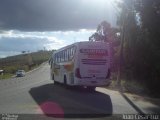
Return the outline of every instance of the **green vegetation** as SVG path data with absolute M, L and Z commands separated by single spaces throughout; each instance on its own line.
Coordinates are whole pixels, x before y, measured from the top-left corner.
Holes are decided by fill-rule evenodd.
M 52 53 L 52 51 L 38 51 L 38 52 L 23 54 L 15 56 L 11 56 L 6 58 L 0 59 L 0 69 L 4 70 L 4 74 L 2 75 L 0 75 L 0 79 L 4 79 L 9 78 L 14 75 L 15 75 L 15 74 L 18 69 L 22 69 L 26 71 L 26 72 L 33 69 L 37 67 L 42 63 L 48 60 L 49 60 L 50 57 Z
M 7 78 L 11 78 L 13 75 L 14 74 L 7 73 L 6 74 L 0 75 L 0 80 L 7 79 Z
M 152 96 L 160 97 L 160 80 L 159 82 L 160 76 L 160 26 L 159 28 L 160 22 L 160 12 L 159 14 L 160 9 L 159 4 L 160 6 L 160 1 L 158 0 L 146 0 L 136 1 L 132 0 L 128 1 L 129 0 L 122 0 L 125 2 L 120 5 L 122 10 L 121 18 L 123 17 L 125 24 L 121 23 L 122 19 L 119 20 L 120 25 L 122 25 L 125 30 L 124 31 L 124 52 L 123 50 L 124 56 L 123 55 L 124 61 L 124 65 L 122 70 L 123 76 L 128 82 L 135 81 L 140 84 L 147 87 L 149 91 Z
M 118 77 L 113 79 L 118 79 L 116 82 L 121 84 L 123 79 L 125 82 L 121 85 L 128 89 L 129 88 L 133 89 L 142 87 L 147 90 L 149 94 L 154 97 L 160 97 L 160 60 L 160 26 L 159 28 L 160 22 L 160 0 L 123 0 L 119 4 L 118 2 L 117 7 L 120 11 L 116 12 L 119 14 L 117 23 L 118 23 L 121 43 L 119 46 L 115 47 L 113 46 L 114 51 L 113 60 L 114 65 L 113 66 L 113 72 L 117 74 Z M 92 35 L 90 39 L 92 41 L 104 41 L 114 43 L 115 41 L 116 34 L 110 34 L 113 29 L 109 26 L 107 22 L 102 22 L 97 28 L 96 34 Z M 114 39 L 109 39 L 109 35 L 113 36 Z

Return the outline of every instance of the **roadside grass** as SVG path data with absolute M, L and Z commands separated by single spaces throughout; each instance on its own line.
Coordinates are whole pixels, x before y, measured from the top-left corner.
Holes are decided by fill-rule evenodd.
M 145 95 L 149 94 L 149 92 L 146 86 L 144 85 L 146 84 L 141 84 L 136 81 L 131 80 L 133 81 L 126 81 L 128 80 L 124 81 L 123 88 L 124 86 L 124 91 L 126 92 L 133 93 L 141 95 Z
M 37 52 L 27 54 L 15 55 L 17 56 L 12 56 L 5 58 L 0 59 L 0 69 L 5 71 L 4 72 L 2 76 L 0 73 L 0 80 L 10 78 L 14 75 L 15 75 L 17 70 L 22 69 L 26 71 L 24 72 L 27 72 L 36 68 L 42 63 L 50 59 L 52 53 L 54 52 L 52 51 L 39 51 Z
M 0 80 L 4 80 L 12 77 L 14 74 L 6 73 L 7 74 L 0 75 Z
M 31 67 L 31 69 L 26 72 L 33 70 L 34 69 L 35 69 L 40 66 L 39 64 L 35 64 L 35 65 Z
M 159 94 L 154 94 L 150 92 L 148 88 L 147 88 L 145 84 L 141 84 L 136 81 L 130 80 L 132 81 L 122 79 L 121 83 L 121 87 L 123 91 L 124 94 L 128 96 L 128 97 L 133 99 L 137 101 L 138 100 L 142 100 L 146 102 L 149 102 L 157 106 L 160 106 L 160 98 Z M 110 85 L 110 86 L 107 87 L 107 89 L 109 89 L 119 91 L 120 89 L 121 88 L 117 86 L 117 81 L 114 79 Z
M 39 68 L 39 64 L 36 64 L 33 66 L 29 69 L 29 67 L 27 65 L 19 66 L 14 65 L 16 66 L 8 66 L 3 70 L 7 71 L 2 75 L 0 75 L 0 80 L 4 80 L 10 78 L 15 75 L 16 75 L 16 71 L 19 69 L 22 69 L 26 71 L 24 72 L 27 72 L 37 68 L 38 66 Z
M 135 79 L 126 79 L 126 78 L 125 74 L 124 77 L 123 75 L 121 81 L 121 85 L 120 87 L 117 83 L 117 73 L 112 73 L 111 78 L 111 83 L 110 85 L 105 87 L 105 88 L 118 91 L 121 90 L 125 93 L 127 93 L 136 94 L 144 97 L 159 98 L 160 98 L 160 96 L 159 92 L 153 92 L 146 81 L 144 80 L 139 80 L 139 81 Z
M 149 96 L 150 92 L 149 94 L 149 91 L 145 85 L 146 84 L 141 84 L 136 81 L 130 80 L 131 81 L 122 79 L 121 82 L 121 87 L 123 91 L 123 92 L 135 94 L 139 95 L 148 96 Z M 107 88 L 110 89 L 115 90 L 119 90 L 120 88 L 117 84 L 117 83 L 116 79 L 113 79 L 111 83 Z

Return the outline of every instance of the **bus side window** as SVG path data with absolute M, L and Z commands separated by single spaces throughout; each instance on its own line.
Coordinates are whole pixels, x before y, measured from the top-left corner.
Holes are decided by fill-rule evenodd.
M 58 54 L 56 54 L 56 61 L 58 64 Z
M 65 51 L 63 51 L 63 63 L 65 60 Z
M 71 51 L 71 56 L 70 56 L 72 60 L 73 55 L 73 51 L 74 51 L 72 46 Z
M 63 53 L 61 51 L 60 54 L 60 62 L 62 62 Z
M 65 57 L 66 55 L 65 56 L 66 52 L 64 49 L 63 54 L 63 61 L 66 61 Z
M 73 57 L 75 53 L 76 48 L 75 50 L 76 47 L 74 45 L 73 50 Z
M 64 52 L 64 61 L 68 61 L 66 59 L 66 49 Z
M 58 64 L 58 54 L 56 54 L 56 61 Z
M 64 51 L 60 52 L 61 54 L 61 58 L 60 62 L 63 62 L 64 60 Z
M 71 60 L 71 47 L 69 50 L 69 60 Z
M 58 53 L 57 56 L 57 61 L 59 64 L 60 60 L 60 53 Z
M 55 53 L 54 58 L 55 64 L 57 62 L 57 58 Z
M 60 62 L 64 61 L 63 60 L 63 52 L 64 51 L 60 52 Z
M 67 50 L 64 51 L 65 55 L 65 61 L 67 61 Z
M 58 53 L 58 64 L 60 61 L 60 53 Z
M 65 52 L 65 60 L 68 61 L 68 48 Z
M 67 61 L 69 61 L 69 49 L 67 49 Z

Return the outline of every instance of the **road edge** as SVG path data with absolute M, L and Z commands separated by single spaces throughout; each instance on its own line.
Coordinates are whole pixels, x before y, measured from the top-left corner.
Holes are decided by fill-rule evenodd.
M 30 74 L 30 73 L 39 69 L 40 69 L 41 65 L 42 67 L 43 65 L 48 63 L 48 61 L 46 61 L 42 63 L 37 67 L 31 70 L 26 72 L 25 74 Z M 16 76 L 17 75 L 13 75 L 12 77 L 11 75 L 11 78 L 15 78 Z M 9 79 L 8 77 L 7 79 Z M 4 78 L 3 80 L 5 80 Z
M 119 91 L 119 92 L 124 99 L 135 109 L 138 113 L 143 115 L 146 114 L 148 113 L 146 113 L 139 107 L 126 95 L 125 94 L 125 93 L 120 90 Z
M 25 73 L 28 74 L 39 69 L 45 64 L 47 64 L 47 61 L 46 61 L 42 63 L 37 67 Z

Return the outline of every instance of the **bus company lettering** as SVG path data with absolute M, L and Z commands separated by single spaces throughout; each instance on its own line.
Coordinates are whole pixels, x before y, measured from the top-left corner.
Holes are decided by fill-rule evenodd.
M 92 59 L 98 58 L 99 58 L 99 59 L 104 57 L 106 55 L 100 54 L 88 54 L 88 58 L 94 58 Z
M 108 55 L 108 54 L 107 50 L 101 49 L 80 49 L 80 53 L 83 53 L 91 55 L 99 55 L 101 56 L 104 55 L 102 56 L 106 55 L 104 56 Z

